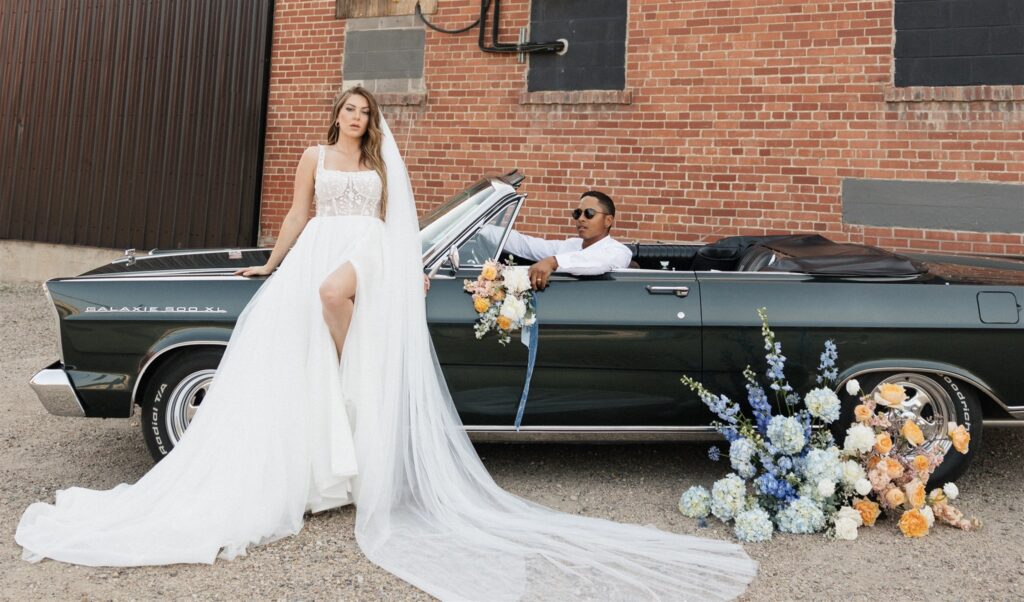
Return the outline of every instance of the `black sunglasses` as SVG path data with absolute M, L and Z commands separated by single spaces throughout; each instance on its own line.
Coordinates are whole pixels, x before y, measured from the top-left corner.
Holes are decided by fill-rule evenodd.
M 610 215 L 610 213 L 596 210 L 597 209 L 591 208 L 581 209 L 577 208 L 572 211 L 571 215 L 574 220 L 578 220 L 583 214 L 587 219 L 593 219 L 596 214 L 601 214 Z

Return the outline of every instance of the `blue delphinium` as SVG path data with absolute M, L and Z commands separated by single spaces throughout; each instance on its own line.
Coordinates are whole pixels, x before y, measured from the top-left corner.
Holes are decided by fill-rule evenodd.
M 818 369 L 817 384 L 826 384 L 835 383 L 838 377 L 838 370 L 836 366 L 836 362 L 838 357 L 837 346 L 831 339 L 825 341 L 824 346 L 824 350 L 820 357 L 820 363 Z

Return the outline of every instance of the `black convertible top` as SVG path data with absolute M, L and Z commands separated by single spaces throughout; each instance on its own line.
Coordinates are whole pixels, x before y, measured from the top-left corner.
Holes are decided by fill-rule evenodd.
M 858 244 L 837 243 L 818 235 L 797 235 L 793 236 L 767 237 L 751 245 L 743 254 L 772 251 L 773 258 L 757 271 L 782 272 L 794 272 L 830 276 L 859 276 L 866 277 L 913 276 L 927 272 L 926 266 L 905 256 L 871 246 Z

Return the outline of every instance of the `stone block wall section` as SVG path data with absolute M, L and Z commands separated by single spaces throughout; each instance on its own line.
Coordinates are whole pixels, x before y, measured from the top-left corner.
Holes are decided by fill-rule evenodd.
M 425 96 L 397 95 L 385 110 L 409 166 L 421 212 L 450 197 L 478 176 L 517 167 L 527 175 L 521 190 L 530 193 L 519 226 L 526 234 L 571 236 L 568 214 L 583 189 L 604 189 L 617 200 L 620 212 L 616 236 L 623 241 L 699 241 L 727 235 L 814 231 L 841 241 L 862 242 L 896 250 L 931 250 L 1024 255 L 1024 232 L 976 232 L 843 223 L 842 184 L 847 179 L 1024 184 L 1024 86 L 959 89 L 894 89 L 893 84 L 893 0 L 808 3 L 804 0 L 632 0 L 629 4 L 626 55 L 626 90 L 618 93 L 526 93 L 526 68 L 514 55 L 485 54 L 477 48 L 477 30 L 455 36 L 426 31 L 424 55 Z M 334 0 L 277 0 L 275 12 L 260 239 L 272 241 L 291 202 L 293 170 L 303 147 L 323 140 L 330 100 L 341 85 L 345 22 L 334 18 Z M 479 2 L 440 0 L 430 20 L 444 28 L 462 27 L 478 17 Z M 529 20 L 528 0 L 502 1 L 502 42 L 512 42 Z

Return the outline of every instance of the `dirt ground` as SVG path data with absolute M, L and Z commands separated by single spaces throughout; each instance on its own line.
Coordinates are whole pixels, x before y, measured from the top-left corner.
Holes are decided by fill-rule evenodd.
M 13 535 L 22 512 L 32 501 L 52 501 L 55 490 L 75 485 L 101 489 L 136 480 L 151 466 L 136 419 L 114 420 L 63 418 L 47 415 L 26 383 L 34 372 L 56 359 L 53 319 L 39 285 L 0 285 L 0 599 L 130 600 L 159 598 L 333 600 L 427 600 L 426 595 L 370 563 L 362 555 L 353 536 L 354 510 L 350 507 L 309 517 L 301 534 L 252 550 L 245 558 L 213 564 L 123 569 L 86 568 L 47 561 L 34 565 L 23 561 Z M 778 535 L 770 542 L 745 546 L 749 554 L 760 562 L 760 573 L 743 598 L 751 600 L 1014 600 L 1024 598 L 1024 429 L 989 429 L 971 471 L 961 481 L 961 510 L 984 519 L 984 527 L 974 534 L 938 527 L 922 541 L 902 538 L 893 520 L 883 521 L 852 542 L 835 542 L 816 535 Z M 730 530 L 712 520 L 704 528 L 675 510 L 679 494 L 692 484 L 710 485 L 727 467 L 707 460 L 706 445 L 478 445 L 478 451 L 499 484 L 514 493 L 561 510 L 715 538 L 731 538 Z

